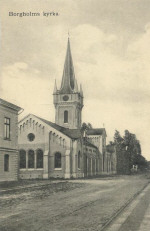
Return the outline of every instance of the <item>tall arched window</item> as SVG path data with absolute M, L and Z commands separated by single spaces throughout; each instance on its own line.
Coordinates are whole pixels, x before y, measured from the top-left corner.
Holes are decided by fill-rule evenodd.
M 79 150 L 78 155 L 78 167 L 80 170 L 81 164 L 81 154 Z
M 66 111 L 68 110 L 64 111 L 64 123 L 68 123 L 68 111 Z
M 37 168 L 43 168 L 43 151 L 40 149 L 38 149 L 37 152 Z
M 61 168 L 61 153 L 57 152 L 55 154 L 55 168 Z
M 6 154 L 4 156 L 4 171 L 8 172 L 9 170 L 9 156 L 10 155 Z
M 20 155 L 20 169 L 25 168 L 26 168 L 26 151 L 25 150 L 21 150 L 19 151 Z
M 28 153 L 28 168 L 34 168 L 34 151 L 33 150 L 29 150 Z

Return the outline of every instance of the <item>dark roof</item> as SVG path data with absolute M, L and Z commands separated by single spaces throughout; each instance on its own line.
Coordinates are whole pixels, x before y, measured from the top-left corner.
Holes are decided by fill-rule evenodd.
M 64 67 L 62 79 L 61 86 L 61 88 L 59 92 L 60 93 L 62 94 L 73 93 L 74 88 L 75 84 L 75 77 L 73 64 L 71 52 L 70 45 L 69 37 L 68 39 L 67 50 L 65 62 Z
M 87 138 L 84 137 L 83 140 L 84 145 L 86 145 L 97 149 L 97 147 L 93 144 L 88 141 Z
M 103 135 L 101 134 L 106 133 L 105 128 L 94 128 L 96 129 L 91 128 L 93 129 L 88 129 L 87 131 L 87 135 Z
M 22 108 L 5 100 L 0 98 L 0 104 L 2 105 L 10 108 L 17 111 L 20 111 Z
M 34 116 L 41 120 L 48 125 L 52 127 L 61 132 L 67 136 L 73 139 L 77 139 L 81 137 L 81 130 L 79 129 L 71 129 L 60 126 L 55 123 L 53 123 L 50 121 L 44 119 L 35 115 Z
M 44 119 L 38 116 L 31 114 L 30 113 L 27 117 L 26 115 L 27 118 L 29 115 L 32 115 L 36 117 L 48 125 L 59 131 L 65 135 L 72 139 L 78 139 L 82 137 L 82 134 L 81 129 L 71 129 L 63 127 L 57 124 L 50 121 Z M 93 144 L 88 141 L 87 138 L 84 137 L 83 139 L 83 143 L 86 145 L 97 149 L 97 147 Z M 20 121 L 21 122 L 23 119 Z M 97 129 L 92 129 L 95 130 Z
M 106 150 L 107 152 L 111 153 L 115 152 L 115 144 L 109 144 L 107 145 L 106 146 Z
M 65 134 L 70 137 L 70 138 L 75 139 L 81 138 L 81 130 L 79 129 L 67 129 L 64 131 L 64 135 Z

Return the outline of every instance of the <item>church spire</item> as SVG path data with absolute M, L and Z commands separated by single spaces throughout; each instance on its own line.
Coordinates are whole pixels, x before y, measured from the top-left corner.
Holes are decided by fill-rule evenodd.
M 74 92 L 78 92 L 78 87 L 77 80 L 75 79 Z
M 79 90 L 78 85 L 75 77 L 73 63 L 71 53 L 69 37 L 68 39 L 67 50 L 66 55 L 63 73 L 61 85 L 60 90 L 57 90 L 56 83 L 55 84 L 53 98 L 56 111 L 55 118 L 55 123 L 63 127 L 71 129 L 79 129 L 81 128 L 82 120 L 83 97 L 82 87 Z
M 74 91 L 75 83 L 75 77 L 73 64 L 71 52 L 70 45 L 69 36 L 68 39 L 67 49 L 65 61 L 63 73 L 61 85 L 60 91 L 59 92 L 63 94 L 70 93 L 72 93 Z
M 55 82 L 53 94 L 57 93 L 57 87 L 56 80 L 55 78 Z
M 80 93 L 83 98 L 83 93 L 82 86 L 80 83 Z

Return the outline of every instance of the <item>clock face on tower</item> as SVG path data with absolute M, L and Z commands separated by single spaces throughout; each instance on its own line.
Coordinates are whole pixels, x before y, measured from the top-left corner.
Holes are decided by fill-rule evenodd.
M 68 95 L 64 95 L 63 98 L 64 101 L 68 101 L 69 97 Z

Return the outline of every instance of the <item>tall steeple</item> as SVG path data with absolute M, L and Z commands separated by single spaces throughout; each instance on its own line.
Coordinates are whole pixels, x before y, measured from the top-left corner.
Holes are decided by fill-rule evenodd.
M 83 98 L 83 93 L 82 86 L 80 83 L 80 94 Z
M 73 63 L 71 53 L 69 37 L 68 39 L 67 50 L 66 54 L 64 67 L 61 85 L 60 90 L 57 89 L 56 84 L 55 84 L 53 96 L 54 98 L 54 103 L 56 111 L 55 116 L 55 123 L 63 127 L 65 127 L 71 129 L 77 129 L 81 128 L 82 120 L 83 97 L 83 93 L 81 88 L 79 91 L 77 82 L 75 78 Z
M 56 94 L 57 92 L 57 87 L 56 80 L 55 78 L 55 82 L 53 94 Z
M 75 85 L 75 77 L 73 64 L 71 52 L 70 45 L 69 37 L 68 39 L 67 50 L 66 55 L 64 67 L 62 79 L 61 86 L 59 93 L 66 94 L 73 93 Z
M 78 92 L 78 87 L 77 80 L 75 79 L 74 92 Z

